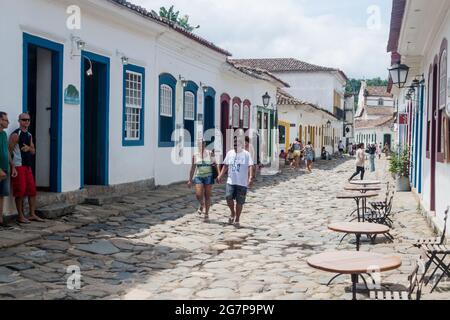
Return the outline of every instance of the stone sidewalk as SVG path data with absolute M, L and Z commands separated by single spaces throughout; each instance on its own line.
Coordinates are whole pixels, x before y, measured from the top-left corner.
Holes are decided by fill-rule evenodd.
M 196 213 L 197 204 L 194 195 L 183 184 L 135 194 L 123 198 L 121 202 L 101 207 L 79 205 L 75 214 L 60 220 L 31 225 L 0 233 L 0 299 L 350 299 L 349 279 L 341 276 L 329 288 L 325 285 L 333 275 L 310 268 L 306 262 L 307 256 L 329 250 L 354 250 L 354 243 L 350 239 L 338 246 L 340 235 L 326 230 L 330 222 L 347 221 L 346 215 L 354 206 L 354 202 L 338 200 L 334 196 L 342 190 L 353 168 L 353 159 L 341 159 L 317 163 L 313 175 L 286 169 L 280 175 L 263 178 L 250 192 L 239 229 L 226 225 L 228 210 L 223 199 L 224 185 L 215 187 L 210 223 L 204 223 Z M 392 244 L 379 239 L 375 245 L 364 241 L 361 250 L 401 255 L 403 264 L 400 269 L 383 274 L 382 282 L 406 285 L 412 262 L 418 252 L 410 245 L 414 239 L 432 234 L 424 219 L 417 211 L 417 204 L 409 193 L 397 195 L 395 201 L 395 228 L 392 233 L 396 239 Z M 81 290 L 68 290 L 67 283 L 69 266 L 78 266 L 81 270 Z M 432 295 L 424 294 L 425 299 L 447 299 L 450 295 L 444 288 Z M 382 178 L 385 161 L 378 161 L 379 169 L 373 178 Z M 360 300 L 367 297 L 363 294 L 359 294 Z

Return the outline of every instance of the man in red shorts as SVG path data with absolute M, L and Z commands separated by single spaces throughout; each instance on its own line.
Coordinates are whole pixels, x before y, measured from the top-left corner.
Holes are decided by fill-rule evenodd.
M 16 130 L 11 134 L 9 142 L 9 149 L 12 154 L 13 159 L 13 163 L 17 171 L 17 176 L 12 179 L 13 193 L 18 213 L 18 223 L 28 224 L 31 221 L 44 221 L 35 214 L 36 203 L 36 188 L 32 170 L 32 164 L 36 151 L 32 139 L 32 135 L 28 131 L 31 120 L 29 113 L 24 113 L 19 116 L 19 122 L 20 128 Z M 25 197 L 28 197 L 30 212 L 29 219 L 24 217 L 23 202 Z

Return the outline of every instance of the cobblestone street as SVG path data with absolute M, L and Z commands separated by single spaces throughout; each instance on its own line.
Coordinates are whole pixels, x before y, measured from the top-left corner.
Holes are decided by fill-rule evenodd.
M 0 232 L 0 299 L 326 299 L 351 299 L 350 276 L 339 277 L 330 287 L 325 286 L 333 274 L 319 271 L 309 267 L 306 262 L 307 256 L 330 250 L 355 250 L 354 238 L 349 237 L 339 246 L 341 235 L 327 230 L 328 223 L 349 220 L 347 216 L 354 208 L 354 200 L 336 200 L 336 193 L 341 192 L 354 167 L 354 159 L 317 162 L 313 174 L 286 169 L 278 176 L 264 176 L 250 191 L 239 229 L 225 224 L 229 214 L 224 199 L 224 185 L 215 188 L 210 223 L 205 223 L 196 213 L 197 205 L 193 193 L 183 184 L 124 197 L 121 202 L 101 207 L 79 205 L 75 214 L 61 219 Z M 411 194 L 396 194 L 394 205 L 394 244 L 379 236 L 375 245 L 363 239 L 361 250 L 401 255 L 402 268 L 382 274 L 382 282 L 406 286 L 412 262 L 419 251 L 411 247 L 414 239 L 431 236 L 432 232 L 419 212 Z M 72 291 L 67 288 L 67 268 L 73 265 L 81 267 L 81 290 Z M 425 288 L 423 299 L 449 299 L 450 295 L 445 284 L 431 296 Z M 367 178 L 381 178 L 386 162 L 382 160 L 376 163 L 380 168 L 376 175 L 369 174 Z M 362 290 L 357 299 L 368 298 Z

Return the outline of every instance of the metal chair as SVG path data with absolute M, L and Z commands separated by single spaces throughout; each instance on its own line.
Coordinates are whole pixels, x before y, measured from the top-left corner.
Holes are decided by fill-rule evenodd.
M 425 271 L 423 277 L 423 279 L 433 263 L 436 267 L 424 285 L 428 285 L 429 281 L 433 278 L 438 270 L 440 270 L 443 272 L 435 283 L 431 291 L 432 292 L 434 291 L 439 283 L 446 274 L 450 278 L 450 263 L 445 264 L 445 259 L 450 253 L 450 248 L 446 244 L 446 230 L 447 226 L 448 214 L 450 209 L 450 205 L 445 212 L 444 217 L 444 226 L 443 231 L 441 237 L 434 238 L 420 239 L 413 245 L 422 250 L 425 254 L 428 259 L 427 263 L 425 265 Z
M 420 277 L 421 269 L 420 265 L 423 265 L 423 256 L 421 256 L 414 262 L 412 273 L 408 276 L 409 284 L 406 290 L 397 290 L 377 289 L 369 291 L 369 296 L 371 300 L 420 300 L 421 298 L 423 283 L 423 277 Z
M 375 211 L 376 210 L 381 210 L 385 208 L 388 204 L 389 198 L 390 195 L 394 196 L 395 194 L 395 188 L 393 187 L 394 185 L 393 183 L 387 182 L 386 195 L 384 200 L 382 201 L 375 201 L 369 202 L 369 203 Z

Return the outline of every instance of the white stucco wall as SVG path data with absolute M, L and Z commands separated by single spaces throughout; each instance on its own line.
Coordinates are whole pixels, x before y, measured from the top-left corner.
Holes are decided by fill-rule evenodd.
M 109 184 L 118 184 L 154 178 L 157 185 L 187 180 L 188 165 L 177 165 L 170 162 L 171 148 L 158 148 L 158 114 L 159 74 L 168 72 L 178 79 L 179 75 L 186 79 L 212 87 L 216 90 L 215 113 L 216 126 L 220 131 L 220 95 L 227 92 L 231 97 L 239 97 L 243 102 L 246 98 L 252 103 L 251 116 L 251 126 L 256 127 L 256 106 L 262 104 L 262 95 L 267 91 L 275 103 L 276 88 L 274 84 L 244 75 L 225 64 L 226 57 L 191 40 L 165 27 L 144 19 L 138 15 L 104 1 L 81 1 L 20 0 L 12 2 L 0 1 L 0 38 L 2 45 L 0 56 L 0 68 L 2 75 L 0 82 L 0 106 L 14 121 L 22 110 L 22 38 L 24 32 L 64 45 L 63 90 L 71 83 L 80 91 L 80 56 L 71 56 L 72 44 L 70 38 L 72 33 L 87 43 L 85 50 L 110 58 L 109 144 Z M 124 53 L 129 59 L 129 63 L 145 68 L 146 73 L 145 100 L 145 146 L 122 147 L 123 87 L 123 68 L 121 57 L 117 52 Z M 80 122 L 80 106 L 63 105 L 62 124 L 62 192 L 80 189 Z M 80 6 L 82 13 L 82 30 L 70 30 L 66 28 L 67 7 L 73 4 Z M 181 94 L 177 98 L 176 119 L 178 123 L 182 123 L 183 115 Z M 12 121 L 9 132 L 18 127 L 16 122 Z M 198 112 L 203 114 L 203 107 L 199 103 Z M 177 91 L 181 92 L 181 84 Z
M 344 106 L 343 92 L 342 88 L 344 84 L 340 84 L 336 76 L 330 73 L 320 72 L 306 72 L 304 73 L 290 72 L 288 73 L 273 73 L 283 80 L 290 84 L 291 88 L 284 89 L 299 100 L 315 104 L 333 113 L 334 111 L 334 90 L 338 91 L 342 96 L 341 103 L 341 110 Z

